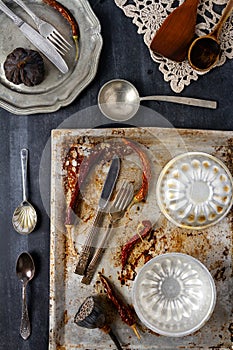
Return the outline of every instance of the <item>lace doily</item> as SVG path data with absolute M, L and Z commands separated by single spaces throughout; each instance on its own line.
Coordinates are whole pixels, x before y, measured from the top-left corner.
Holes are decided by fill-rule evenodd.
M 121 8 L 124 11 L 125 15 L 132 18 L 132 22 L 138 26 L 138 33 L 143 35 L 144 41 L 150 51 L 152 59 L 159 64 L 159 69 L 164 76 L 164 80 L 170 84 L 171 89 L 175 92 L 179 93 L 194 80 L 194 81 L 198 79 L 200 75 L 206 74 L 206 72 L 197 72 L 191 68 L 187 60 L 180 63 L 175 62 L 168 59 L 157 56 L 149 49 L 150 45 L 155 33 L 159 28 L 165 19 L 175 8 L 183 3 L 183 0 L 174 1 L 162 0 L 114 0 L 117 6 Z M 211 32 L 213 28 L 217 23 L 227 3 L 227 0 L 215 0 L 211 1 L 207 0 L 201 0 L 198 7 L 198 23 L 196 26 L 196 34 L 199 36 L 207 34 Z M 233 34 L 232 15 L 224 25 L 220 35 L 222 54 L 216 66 L 224 65 L 226 58 L 231 59 L 233 58 Z

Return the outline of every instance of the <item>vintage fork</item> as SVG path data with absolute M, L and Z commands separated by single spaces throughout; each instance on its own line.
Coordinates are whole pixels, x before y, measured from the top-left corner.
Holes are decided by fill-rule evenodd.
M 110 218 L 110 222 L 108 227 L 102 238 L 98 248 L 96 249 L 94 254 L 82 279 L 81 282 L 85 284 L 90 284 L 92 278 L 100 260 L 106 249 L 106 243 L 112 228 L 114 224 L 124 216 L 125 211 L 127 207 L 130 203 L 133 197 L 134 191 L 132 183 L 124 181 L 115 198 L 109 212 Z
M 21 0 L 14 0 L 15 4 L 16 3 L 24 9 L 31 17 L 35 23 L 37 27 L 40 34 L 48 40 L 49 40 L 51 44 L 55 47 L 58 52 L 63 55 L 69 50 L 72 45 L 49 23 L 36 16 L 26 4 Z

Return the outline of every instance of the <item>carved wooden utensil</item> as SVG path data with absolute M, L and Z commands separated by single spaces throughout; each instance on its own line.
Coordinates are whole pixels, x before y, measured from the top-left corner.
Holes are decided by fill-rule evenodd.
M 220 43 L 219 38 L 222 28 L 224 24 L 231 14 L 233 10 L 233 0 L 229 0 L 227 5 L 223 13 L 221 18 L 211 33 L 207 35 L 202 36 L 194 40 L 191 45 L 188 51 L 188 59 L 191 66 L 195 69 L 199 71 L 205 71 L 210 69 L 215 66 L 219 59 L 221 51 Z
M 199 0 L 187 0 L 172 12 L 164 21 L 152 40 L 150 47 L 153 52 L 160 55 L 170 59 L 178 62 L 182 62 L 186 58 L 189 47 L 193 39 L 195 32 L 196 21 L 197 13 L 197 8 Z

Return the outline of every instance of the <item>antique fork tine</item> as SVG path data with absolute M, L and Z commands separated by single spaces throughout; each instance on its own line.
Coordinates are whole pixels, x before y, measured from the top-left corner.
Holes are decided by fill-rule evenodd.
M 55 29 L 54 28 L 53 32 L 52 32 L 46 37 L 61 54 L 63 54 L 63 51 L 66 52 L 70 49 L 71 46 L 61 34 Z M 48 24 L 47 22 L 46 24 Z
M 31 17 L 35 23 L 41 35 L 51 42 L 51 44 L 55 47 L 57 51 L 63 55 L 69 50 L 72 45 L 49 23 L 36 16 L 34 12 L 32 12 L 30 8 L 21 0 L 14 0 L 17 4 L 23 8 Z
M 89 264 L 85 274 L 82 279 L 81 282 L 85 284 L 90 284 L 96 269 L 100 260 L 106 249 L 106 243 L 112 228 L 115 223 L 122 218 L 127 207 L 130 203 L 133 197 L 134 192 L 133 185 L 125 180 L 122 185 L 117 194 L 110 209 L 110 222 L 108 227 L 102 238 L 98 248 L 96 250 Z

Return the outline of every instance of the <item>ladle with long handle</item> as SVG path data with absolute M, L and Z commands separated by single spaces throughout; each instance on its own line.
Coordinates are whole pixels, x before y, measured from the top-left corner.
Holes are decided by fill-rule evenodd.
M 187 97 L 171 96 L 165 96 L 161 95 L 153 96 L 140 97 L 138 92 L 136 88 L 129 82 L 125 80 L 121 79 L 114 79 L 104 84 L 100 90 L 98 96 L 98 105 L 102 113 L 107 117 L 112 120 L 119 121 L 124 121 L 128 120 L 134 116 L 137 112 L 140 105 L 140 101 L 150 100 L 171 102 L 176 103 L 207 108 L 216 109 L 217 105 L 216 101 L 205 100 Z
M 158 54 L 170 59 L 178 62 L 182 62 L 187 56 L 189 46 L 194 37 L 195 33 L 196 20 L 197 14 L 197 8 L 199 0 L 185 0 L 185 2 L 177 8 L 170 13 L 154 36 L 150 45 L 151 50 L 156 54 Z
M 194 40 L 189 49 L 188 54 L 188 59 L 191 66 L 195 69 L 199 71 L 206 71 L 211 69 L 218 62 L 220 53 L 221 51 L 219 39 L 220 33 L 224 24 L 229 17 L 232 12 L 233 8 L 233 0 L 230 0 L 227 5 L 223 13 L 221 18 L 211 33 L 200 37 Z

